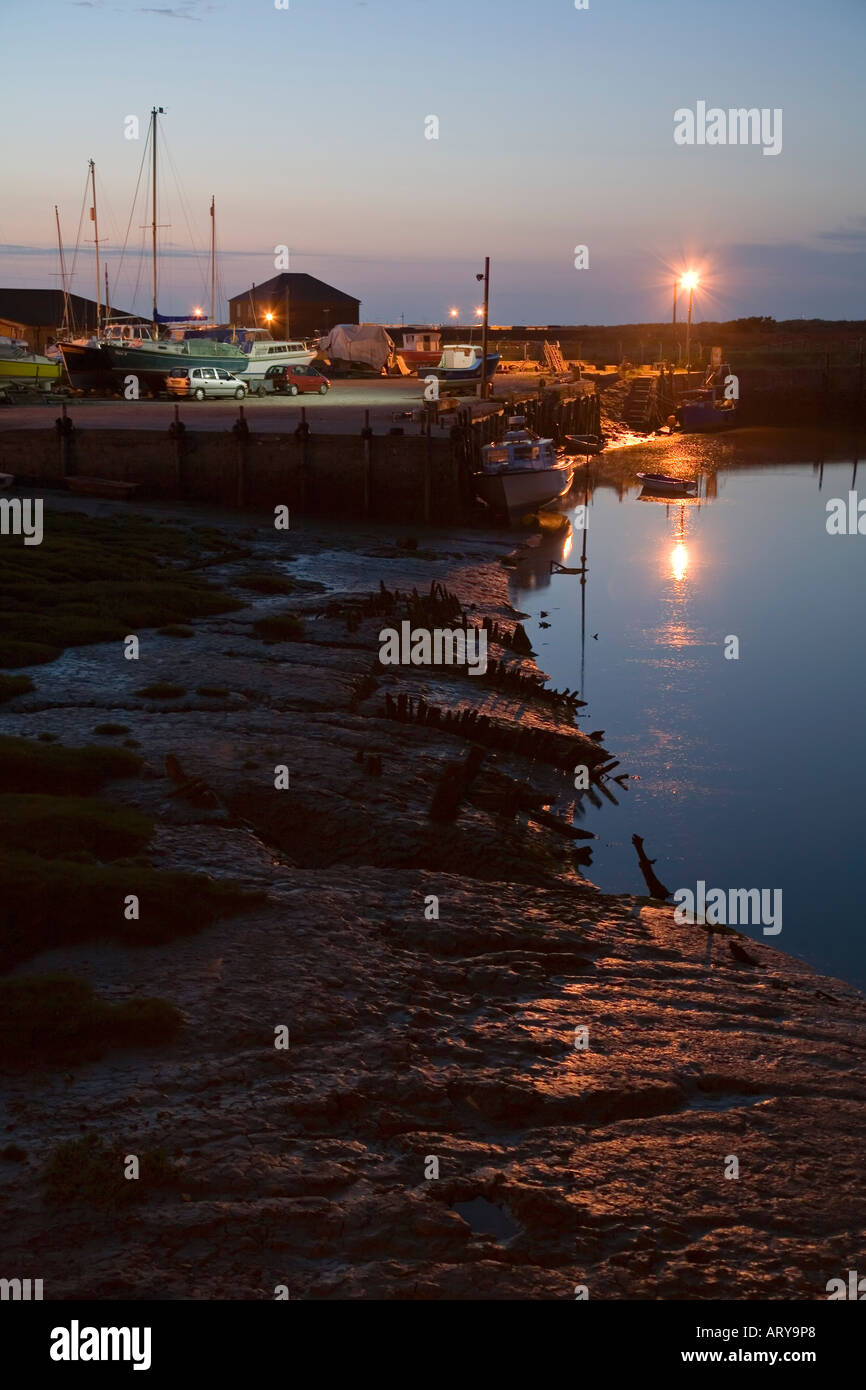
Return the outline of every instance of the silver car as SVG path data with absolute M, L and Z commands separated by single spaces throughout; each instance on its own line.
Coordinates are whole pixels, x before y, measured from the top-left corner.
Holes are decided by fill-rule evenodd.
M 243 380 L 222 368 L 208 367 L 192 367 L 184 370 L 183 374 L 169 376 L 166 383 L 167 390 L 172 394 L 181 395 L 198 400 L 207 398 L 230 397 L 240 400 L 247 396 L 247 386 Z

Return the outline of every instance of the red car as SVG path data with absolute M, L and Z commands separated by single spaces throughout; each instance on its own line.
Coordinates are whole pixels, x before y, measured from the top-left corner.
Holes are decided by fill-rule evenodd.
M 316 392 L 323 395 L 330 389 L 330 382 L 312 365 L 290 364 L 288 365 L 275 365 L 267 369 L 258 393 L 272 393 L 295 395 L 305 392 Z

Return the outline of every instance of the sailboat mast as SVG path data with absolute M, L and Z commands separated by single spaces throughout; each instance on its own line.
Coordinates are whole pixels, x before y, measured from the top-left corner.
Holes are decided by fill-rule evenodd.
M 59 216 L 59 210 L 55 204 L 55 214 L 58 240 L 61 280 L 64 302 L 63 323 L 62 330 L 65 337 L 69 335 L 71 330 L 70 321 L 70 299 L 66 273 L 65 262 Z
M 157 108 L 153 107 L 151 113 L 152 173 L 152 260 L 153 294 L 152 329 L 154 342 L 157 338 Z
M 105 285 L 105 299 L 104 303 L 105 311 L 105 322 L 107 323 L 109 319 L 109 278 L 107 264 L 106 264 L 104 269 Z
M 216 322 L 215 309 L 215 251 L 216 247 L 215 226 L 215 199 L 213 195 L 212 196 L 210 211 L 212 225 L 211 244 L 211 322 L 214 326 Z
M 95 164 L 93 158 L 89 162 L 92 195 L 91 218 L 94 224 L 94 237 L 96 264 L 96 333 L 97 337 L 100 331 L 101 309 L 100 299 L 101 291 L 99 253 L 98 225 L 95 180 Z

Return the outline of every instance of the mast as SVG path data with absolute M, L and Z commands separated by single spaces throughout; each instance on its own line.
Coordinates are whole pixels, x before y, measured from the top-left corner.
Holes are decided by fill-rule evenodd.
M 211 239 L 211 324 L 215 325 L 216 321 L 215 314 L 215 258 L 216 248 L 215 225 L 215 200 L 213 194 L 210 209 L 210 214 L 212 226 Z
M 158 337 L 157 321 L 157 115 L 165 113 L 163 108 L 154 106 L 151 113 L 152 173 L 152 261 L 153 295 L 152 328 L 154 342 Z
M 55 204 L 55 213 L 58 241 L 62 290 L 64 299 L 64 309 L 62 331 L 65 338 L 72 331 L 70 321 L 70 298 L 66 274 L 64 253 L 61 232 L 58 208 Z
M 105 321 L 107 324 L 109 317 L 109 307 L 110 303 L 109 298 L 109 283 L 108 268 L 106 263 L 104 270 L 105 286 Z
M 98 338 L 100 330 L 101 310 L 100 298 L 101 292 L 98 227 L 95 179 L 95 162 L 91 158 L 89 162 L 92 197 L 92 204 L 90 212 L 91 219 L 94 224 L 94 238 L 96 262 L 96 335 Z

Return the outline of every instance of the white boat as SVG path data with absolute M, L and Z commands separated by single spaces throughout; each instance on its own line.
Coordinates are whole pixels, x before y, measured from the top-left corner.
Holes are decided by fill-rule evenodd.
M 697 485 L 696 481 L 691 479 L 683 479 L 670 475 L 651 473 L 639 473 L 635 476 L 642 484 L 645 491 L 669 495 L 689 495 L 695 492 Z
M 482 447 L 482 471 L 475 475 L 476 492 L 495 511 L 508 513 L 525 512 L 566 494 L 571 488 L 575 465 L 571 459 L 558 457 L 553 439 L 541 437 L 526 427 L 524 416 L 509 417 L 507 430 L 502 441 Z
M 316 350 L 309 348 L 304 341 L 275 341 L 265 329 L 237 329 L 238 344 L 247 357 L 247 366 L 238 374 L 250 384 L 250 390 L 256 390 L 262 383 L 266 372 L 271 366 L 308 365 L 316 357 Z

